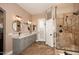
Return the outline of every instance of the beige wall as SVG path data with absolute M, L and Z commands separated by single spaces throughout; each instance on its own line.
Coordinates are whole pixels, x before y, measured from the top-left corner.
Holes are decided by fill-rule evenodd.
M 37 21 L 42 18 L 46 18 L 45 17 L 43 14 L 36 14 L 38 15 L 33 15 L 32 18 L 32 23 L 36 25 L 37 25 Z
M 5 47 L 5 51 L 6 53 L 10 51 L 12 51 L 12 40 L 10 36 L 8 35 L 13 32 L 12 27 L 12 23 L 14 20 L 14 18 L 13 17 L 17 15 L 21 16 L 23 20 L 26 20 L 31 19 L 31 15 L 28 13 L 23 9 L 16 4 L 9 4 L 5 3 L 7 4 L 0 4 L 0 7 L 4 9 L 6 12 L 6 21 L 5 19 L 6 23 L 6 34 Z M 24 29 L 23 30 L 24 32 Z

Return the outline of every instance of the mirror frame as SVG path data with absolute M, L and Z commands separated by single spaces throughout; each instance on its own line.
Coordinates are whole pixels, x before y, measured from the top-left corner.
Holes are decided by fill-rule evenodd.
M 12 29 L 16 32 L 20 32 L 21 30 L 21 26 L 22 28 L 21 22 L 18 20 L 14 20 L 16 21 L 13 21 L 12 25 Z M 19 31 L 17 30 L 14 29 L 13 26 L 14 23 L 16 23 L 19 22 L 20 23 L 20 27 Z M 18 25 L 16 25 L 16 29 L 17 29 Z

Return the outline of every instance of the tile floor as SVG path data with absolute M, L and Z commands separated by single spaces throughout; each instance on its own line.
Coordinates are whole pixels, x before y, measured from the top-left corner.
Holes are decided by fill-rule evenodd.
M 59 50 L 54 48 L 52 48 L 48 46 L 44 43 L 36 42 L 38 43 L 34 43 L 29 47 L 19 54 L 20 55 L 65 55 L 64 52 L 66 52 L 73 55 L 79 55 L 79 53 L 72 52 L 63 50 Z
M 35 43 L 34 42 L 31 46 L 26 49 L 21 53 L 19 54 L 22 55 L 54 55 L 55 53 L 54 48 L 52 48 L 44 44 Z

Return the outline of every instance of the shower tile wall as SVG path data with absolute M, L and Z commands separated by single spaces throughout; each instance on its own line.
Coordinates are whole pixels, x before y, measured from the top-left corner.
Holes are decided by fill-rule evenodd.
M 79 15 L 74 15 L 71 13 L 67 13 L 69 14 L 63 14 L 63 17 L 59 18 L 58 17 L 57 24 L 57 37 L 56 44 L 56 48 L 61 49 L 75 51 L 79 51 Z M 67 21 L 66 20 L 66 16 L 68 16 Z M 59 30 L 61 30 L 62 28 L 62 32 L 59 32 Z M 62 27 L 61 28 L 58 26 L 62 25 Z M 59 22 L 59 20 L 60 20 L 60 21 Z

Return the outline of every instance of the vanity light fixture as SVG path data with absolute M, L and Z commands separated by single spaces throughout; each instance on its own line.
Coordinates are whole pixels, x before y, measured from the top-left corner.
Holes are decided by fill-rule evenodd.
M 31 24 L 32 22 L 28 20 L 28 22 L 26 23 Z
M 16 15 L 16 19 L 20 21 L 22 20 L 20 16 Z
M 33 24 L 32 23 L 29 19 L 26 23 L 25 21 L 24 24 L 29 25 Z

